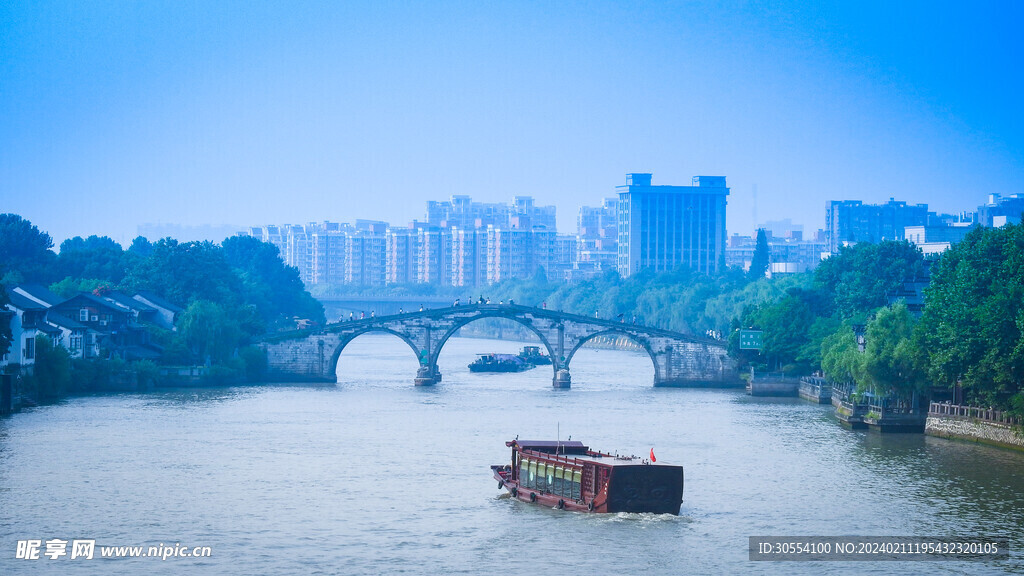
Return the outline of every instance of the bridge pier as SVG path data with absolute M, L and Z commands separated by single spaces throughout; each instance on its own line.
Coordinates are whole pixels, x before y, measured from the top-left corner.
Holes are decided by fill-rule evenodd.
M 556 373 L 553 379 L 553 387 L 557 389 L 566 389 L 571 388 L 571 375 L 568 369 L 563 369 L 556 370 Z
M 441 381 L 441 374 L 436 367 L 422 366 L 418 369 L 414 384 L 417 386 L 433 386 Z

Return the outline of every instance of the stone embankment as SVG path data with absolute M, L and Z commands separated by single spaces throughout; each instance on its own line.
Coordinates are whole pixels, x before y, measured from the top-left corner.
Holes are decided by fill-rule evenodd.
M 1024 451 L 1024 429 L 1021 421 L 996 410 L 947 404 L 931 403 L 925 429 L 925 434 L 941 437 L 972 441 Z

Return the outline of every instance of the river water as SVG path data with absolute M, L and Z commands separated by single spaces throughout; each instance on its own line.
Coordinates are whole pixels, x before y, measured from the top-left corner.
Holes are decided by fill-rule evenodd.
M 369 335 L 354 341 L 341 357 L 338 386 L 271 385 L 74 398 L 0 419 L 0 574 L 482 574 L 626 574 L 795 574 L 1020 573 L 1024 538 L 1024 454 L 916 435 L 886 436 L 841 429 L 828 408 L 793 400 L 752 399 L 736 390 L 653 389 L 651 360 L 633 352 L 584 349 L 573 360 L 573 389 L 553 390 L 549 366 L 518 374 L 471 374 L 465 366 L 480 352 L 516 352 L 519 343 L 452 338 L 440 356 L 444 381 L 434 388 L 413 387 L 416 359 L 406 345 L 394 337 Z M 487 466 L 508 461 L 507 439 L 552 439 L 560 434 L 606 451 L 647 455 L 652 446 L 659 461 L 685 465 L 686 479 L 681 516 L 599 515 L 563 512 L 511 500 L 498 490 Z M 849 535 L 980 536 L 1010 538 L 1011 559 L 991 562 L 748 562 L 749 535 Z M 95 558 L 15 559 L 18 539 L 96 539 Z M 100 546 L 160 546 L 210 546 L 211 556 L 203 558 L 100 558 Z

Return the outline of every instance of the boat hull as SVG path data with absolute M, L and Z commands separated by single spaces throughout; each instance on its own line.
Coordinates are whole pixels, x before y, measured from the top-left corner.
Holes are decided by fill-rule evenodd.
M 644 466 L 628 467 L 616 470 L 609 485 L 589 501 L 585 497 L 579 500 L 570 499 L 541 490 L 523 488 L 513 479 L 510 466 L 493 465 L 492 470 L 500 488 L 504 488 L 515 498 L 522 501 L 559 509 L 581 512 L 606 513 L 645 513 L 678 515 L 682 499 L 683 483 L 683 471 L 681 467 L 671 466 Z

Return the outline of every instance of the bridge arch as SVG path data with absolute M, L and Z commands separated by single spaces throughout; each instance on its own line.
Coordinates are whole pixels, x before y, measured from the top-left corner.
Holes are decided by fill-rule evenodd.
M 336 374 L 341 355 L 345 348 L 352 342 L 361 336 L 371 333 L 386 333 L 397 337 L 407 344 L 413 352 L 413 357 L 417 362 L 422 363 L 419 349 L 406 334 L 381 326 L 372 326 L 357 332 L 345 335 L 337 344 L 330 357 L 328 367 L 331 374 Z
M 489 318 L 496 318 L 510 320 L 523 326 L 538 337 L 541 344 L 546 350 L 552 361 L 553 375 L 561 368 L 561 360 L 548 340 L 528 319 L 514 314 L 505 314 L 497 312 L 483 311 L 472 317 L 461 320 L 453 324 L 437 342 L 430 359 L 430 365 L 436 368 L 438 358 L 446 342 L 460 329 L 476 321 Z
M 627 329 L 609 328 L 586 336 L 580 339 L 571 350 L 567 353 L 563 368 L 570 369 L 572 359 L 578 350 L 589 341 L 601 336 L 615 335 L 625 337 L 642 347 L 651 360 L 654 368 L 654 378 L 655 382 L 659 382 L 662 376 L 660 367 L 654 352 L 646 340 L 636 335 L 631 333 Z

